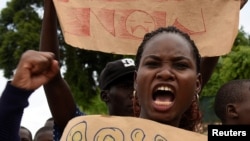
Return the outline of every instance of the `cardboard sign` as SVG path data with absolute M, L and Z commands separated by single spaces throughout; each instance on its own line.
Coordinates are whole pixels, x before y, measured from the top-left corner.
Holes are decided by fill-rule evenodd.
M 231 51 L 232 46 L 238 32 L 240 4 L 240 0 L 53 0 L 56 8 L 57 13 L 66 43 L 70 44 L 72 46 L 88 50 L 100 51 L 110 53 L 119 54 L 134 55 L 143 38 L 144 34 L 158 28 L 173 25 L 185 32 L 189 34 L 196 43 L 202 56 L 216 56 L 223 55 Z
M 80 116 L 72 119 L 67 125 L 64 131 L 62 136 L 61 141 L 207 141 L 207 136 L 199 133 L 189 131 L 171 126 L 158 123 L 153 121 L 140 118 L 132 117 L 107 116 L 98 115 L 91 115 L 87 116 Z

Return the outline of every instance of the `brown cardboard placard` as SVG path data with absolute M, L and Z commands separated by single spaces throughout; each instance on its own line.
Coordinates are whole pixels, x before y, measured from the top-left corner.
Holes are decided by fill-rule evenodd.
M 120 54 L 134 55 L 145 33 L 154 30 L 159 27 L 173 25 L 188 33 L 196 43 L 202 56 L 217 56 L 226 54 L 231 51 L 232 46 L 238 32 L 240 4 L 240 0 L 53 0 L 55 5 L 61 28 L 66 42 L 72 46 L 88 50 L 100 51 L 109 53 Z
M 135 141 L 207 141 L 207 135 L 202 134 L 190 131 L 163 124 L 157 123 L 157 122 L 145 119 L 133 117 L 106 116 L 100 115 L 90 115 L 86 116 L 80 116 L 72 119 L 68 123 L 64 131 L 62 136 L 61 141 L 105 141 Z

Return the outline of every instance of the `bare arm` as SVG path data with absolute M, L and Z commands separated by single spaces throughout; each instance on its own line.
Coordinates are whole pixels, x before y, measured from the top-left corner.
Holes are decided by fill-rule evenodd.
M 244 7 L 244 6 L 248 1 L 249 0 L 241 0 L 240 10 L 241 9 Z
M 60 71 L 53 79 L 46 84 L 45 83 L 44 88 L 49 106 L 53 117 L 55 122 L 61 130 L 63 130 L 69 120 L 73 118 L 75 116 L 76 106 L 75 102 L 72 95 L 69 87 L 65 80 L 62 77 Z M 57 35 L 57 18 L 55 8 L 52 0 L 44 0 L 44 15 L 42 24 L 42 28 L 40 46 L 40 50 L 43 51 L 49 51 L 54 53 L 57 60 L 59 60 L 59 47 Z
M 201 66 L 202 82 L 202 89 L 204 86 L 209 80 L 216 66 L 219 59 L 219 56 L 216 56 L 212 57 L 203 57 L 201 61 Z

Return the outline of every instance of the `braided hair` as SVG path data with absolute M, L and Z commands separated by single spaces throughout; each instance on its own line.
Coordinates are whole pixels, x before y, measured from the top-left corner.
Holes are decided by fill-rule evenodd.
M 139 46 L 136 55 L 135 60 L 135 64 L 136 70 L 138 70 L 142 55 L 143 52 L 145 48 L 146 43 L 155 36 L 160 34 L 163 33 L 171 33 L 178 34 L 188 41 L 193 52 L 193 56 L 195 60 L 196 64 L 196 70 L 198 74 L 200 71 L 200 65 L 201 57 L 199 53 L 198 49 L 195 44 L 193 40 L 191 39 L 189 35 L 185 33 L 173 26 L 169 26 L 167 27 L 161 27 L 156 30 L 146 34 L 145 35 L 142 42 Z M 202 118 L 201 113 L 199 108 L 198 97 L 196 97 L 196 98 L 188 109 L 182 116 L 179 126 L 181 128 L 188 130 L 195 131 L 199 131 L 196 129 L 199 129 L 201 125 L 201 120 Z M 138 113 L 138 111 L 135 111 L 135 113 Z

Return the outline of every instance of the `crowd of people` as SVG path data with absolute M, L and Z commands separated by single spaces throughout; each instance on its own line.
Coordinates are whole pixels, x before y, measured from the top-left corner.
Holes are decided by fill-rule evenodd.
M 27 128 L 23 126 L 20 127 L 19 132 L 20 141 L 52 141 L 53 139 L 53 133 L 54 121 L 52 117 L 48 119 L 47 119 L 44 125 L 35 132 L 34 138 L 33 140 L 33 136 L 30 130 Z
M 126 58 L 109 62 L 107 64 L 101 73 L 99 78 L 101 92 L 100 94 L 102 101 L 106 103 L 109 115 L 114 116 L 134 117 L 151 120 L 163 124 L 195 132 L 199 132 L 202 119 L 202 114 L 199 108 L 199 95 L 203 87 L 208 81 L 220 56 L 202 58 L 195 43 L 188 34 L 173 26 L 159 28 L 146 34 L 139 46 L 134 60 L 130 58 Z M 55 8 L 52 0 L 44 0 L 44 13 L 42 27 L 40 47 L 40 51 L 30 50 L 23 53 L 18 64 L 12 80 L 8 81 L 0 99 L 0 139 L 12 141 L 23 140 L 27 141 L 32 140 L 32 135 L 28 129 L 20 125 L 24 108 L 28 107 L 28 99 L 33 92 L 43 85 L 50 110 L 53 117 L 46 122 L 36 133 L 33 140 L 38 141 L 52 140 L 59 141 L 67 124 L 70 120 L 78 116 L 89 116 L 78 108 L 69 86 L 60 74 L 59 57 L 60 59 L 57 35 L 57 18 Z M 247 116 L 249 109 L 248 98 L 247 94 L 249 90 L 249 80 L 237 80 L 228 83 L 221 87 L 216 96 L 215 103 L 215 113 L 221 120 L 223 124 L 242 124 L 249 123 Z M 241 9 L 243 7 L 246 1 L 242 1 Z

